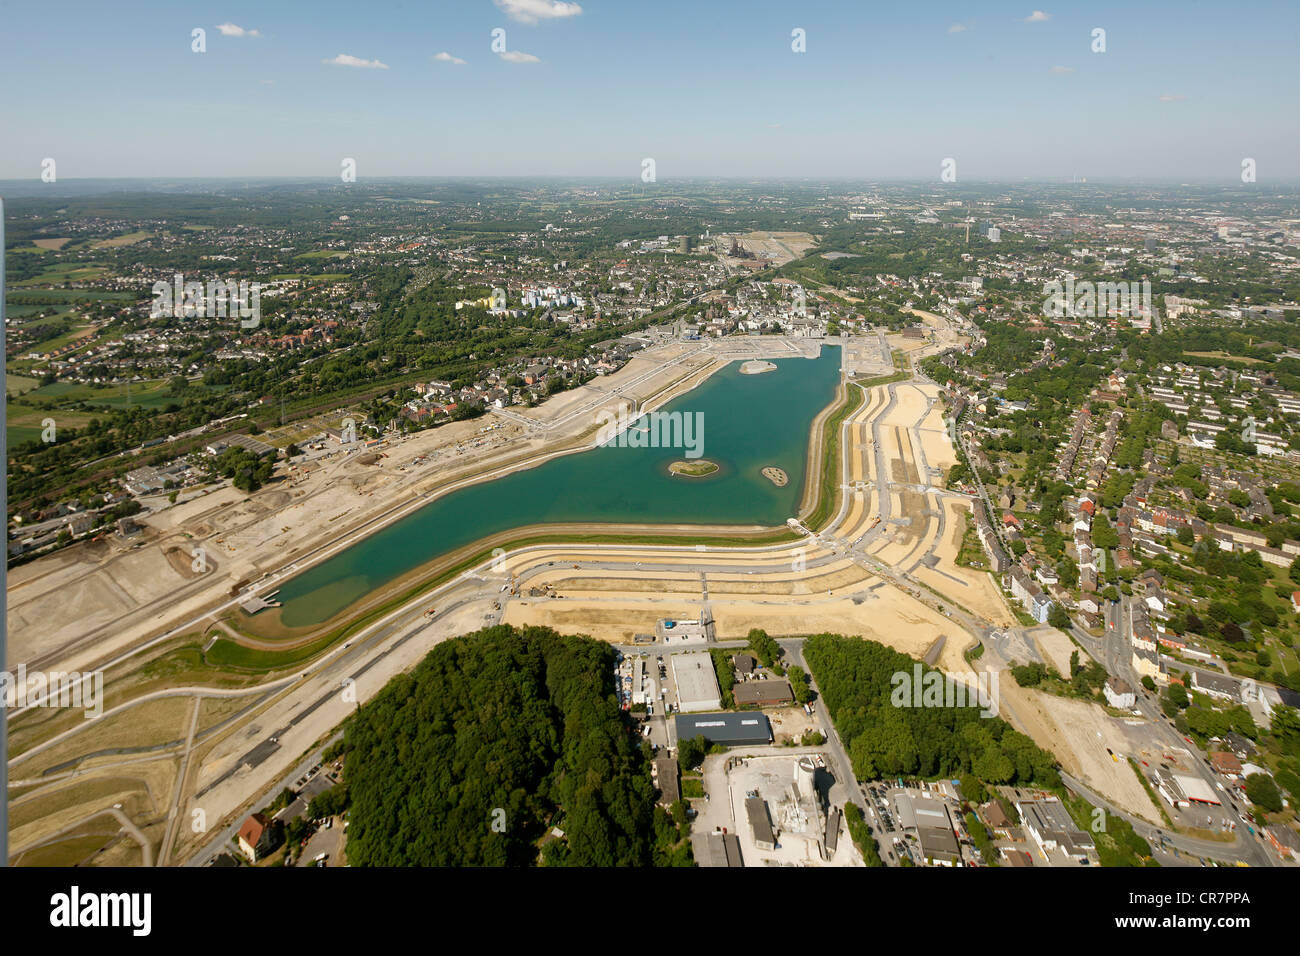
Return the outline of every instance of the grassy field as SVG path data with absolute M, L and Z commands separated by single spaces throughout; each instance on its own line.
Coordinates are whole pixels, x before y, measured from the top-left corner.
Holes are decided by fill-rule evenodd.
M 279 274 L 271 276 L 271 281 L 276 281 L 290 279 L 299 279 L 317 282 L 338 281 L 350 278 L 350 274 L 335 273 L 337 274 L 321 274 L 317 275 L 297 274 L 289 273 L 291 274 Z
M 65 333 L 59 334 L 49 338 L 36 338 L 30 346 L 24 347 L 23 354 L 30 352 L 51 352 L 62 348 L 80 339 L 88 339 L 93 336 L 94 325 L 82 324 Z M 31 326 L 32 330 L 39 334 L 43 327 L 54 323 L 77 318 L 76 314 L 71 312 L 65 312 Z
M 10 395 L 20 395 L 33 389 L 39 385 L 39 380 L 31 377 L 14 374 L 6 374 L 6 392 Z
M 94 416 L 90 413 L 82 412 L 45 410 L 19 404 L 9 403 L 6 408 L 6 431 L 10 447 L 29 440 L 40 438 L 43 427 L 42 422 L 49 417 L 55 421 L 56 428 L 82 428 Z
M 889 374 L 871 377 L 855 379 L 854 381 L 865 388 L 895 383 L 907 380 L 910 376 L 909 372 L 901 370 Z
M 109 271 L 107 267 L 91 264 L 65 263 L 52 266 L 39 276 L 12 284 L 15 290 L 35 285 L 84 281 L 104 277 Z
M 13 448 L 26 442 L 41 439 L 42 429 L 38 427 L 18 426 L 6 426 L 6 439 L 9 448 Z
M 25 300 L 29 299 L 43 301 L 47 300 L 53 304 L 92 301 L 133 300 L 141 297 L 129 292 L 104 290 L 52 289 L 10 289 L 6 299 L 9 308 L 16 307 L 15 300 Z
M 332 250 L 318 250 L 297 255 L 294 259 L 306 259 L 310 260 L 340 258 L 346 258 L 351 254 L 347 252 Z
M 11 319 L 15 319 L 26 318 L 48 310 L 51 306 L 33 305 L 14 305 L 6 304 L 6 318 Z M 64 303 L 51 303 L 57 305 L 61 305 Z
M 1189 351 L 1182 353 L 1187 356 L 1236 362 L 1247 364 L 1260 364 L 1262 360 L 1250 357 L 1232 355 L 1221 350 L 1217 351 Z
M 145 382 L 100 387 L 70 382 L 59 382 L 38 388 L 28 393 L 28 398 L 60 400 L 71 403 L 80 401 L 92 404 L 113 407 L 123 407 L 141 405 L 147 407 L 162 407 L 176 399 L 169 393 L 167 380 L 152 380 Z
M 132 245 L 141 241 L 147 238 L 151 238 L 153 234 L 145 231 L 138 231 L 114 238 L 110 239 L 97 241 L 92 244 L 92 248 L 114 248 Z

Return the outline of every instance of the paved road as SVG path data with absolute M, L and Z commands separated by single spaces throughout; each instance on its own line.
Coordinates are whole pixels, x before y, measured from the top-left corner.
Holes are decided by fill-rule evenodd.
M 204 848 L 190 858 L 184 865 L 189 866 L 205 866 L 222 853 L 230 850 L 244 818 L 240 816 L 212 838 Z M 324 751 L 343 738 L 341 733 L 337 733 L 305 757 L 279 781 L 267 790 L 268 802 L 271 794 L 277 794 L 283 789 L 291 787 L 313 767 L 321 762 Z
M 1232 843 L 1198 839 L 1171 832 L 1168 828 L 1158 827 L 1116 806 L 1095 792 L 1080 780 L 1062 772 L 1061 776 L 1064 782 L 1095 805 L 1129 822 L 1137 833 L 1154 846 L 1159 845 L 1162 833 L 1166 844 L 1197 857 L 1206 857 L 1226 862 L 1245 862 L 1252 866 L 1272 866 L 1277 865 L 1272 856 L 1259 840 L 1249 836 L 1243 829 L 1238 832 L 1246 839 L 1239 839 Z
M 152 845 L 142 832 L 118 806 L 93 812 L 41 839 L 18 847 L 9 847 L 9 853 L 11 858 L 35 848 L 55 842 L 61 837 L 75 831 L 86 823 L 103 815 L 111 815 L 120 823 L 122 827 L 141 848 L 144 867 L 154 866 L 154 854 Z
M 296 674 L 276 683 L 290 693 L 289 685 L 329 668 L 356 662 L 356 675 L 379 664 L 396 646 L 416 636 L 431 623 L 466 606 L 480 603 L 488 609 L 504 578 L 492 575 L 488 563 L 460 576 L 364 629 L 358 636 Z M 965 613 L 914 581 L 909 574 L 879 561 L 865 552 L 890 516 L 888 460 L 883 447 L 881 418 L 897 405 L 896 387 L 888 386 L 889 403 L 875 413 L 871 423 L 881 521 L 851 544 L 834 535 L 842 527 L 852 502 L 851 494 L 842 494 L 839 512 L 821 534 L 813 536 L 827 548 L 827 552 L 810 558 L 810 568 L 848 557 L 943 614 L 973 635 L 982 636 L 988 633 L 988 624 Z M 791 555 L 801 542 L 740 549 L 702 549 L 709 556 L 694 567 L 701 573 L 787 572 Z M 576 563 L 581 567 L 629 571 L 636 555 L 643 558 L 647 548 L 621 545 L 585 545 L 578 550 L 601 553 L 600 560 L 535 562 L 520 574 L 515 584 L 521 593 L 525 579 L 549 572 L 558 564 Z M 819 723 L 836 767 L 836 777 L 850 784 L 853 780 L 848 754 L 823 709 L 818 708 Z M 238 816 L 190 864 L 204 863 L 227 846 L 243 817 Z M 318 758 L 315 753 L 277 783 L 265 789 L 266 799 L 301 776 Z M 510 552 L 510 561 L 516 566 L 532 552 L 547 551 L 554 553 L 558 545 L 539 545 Z M 297 720 L 314 710 L 324 700 L 319 695 L 296 703 Z M 773 564 L 759 566 L 737 563 L 737 557 L 771 553 Z M 269 748 L 261 760 L 278 748 L 279 731 L 270 730 L 257 749 Z M 639 561 L 636 567 L 651 570 L 683 570 L 681 565 Z M 659 546 L 653 551 L 665 554 L 702 550 L 691 546 Z M 852 423 L 853 415 L 841 425 L 841 447 L 848 448 L 848 428 L 862 426 Z M 857 786 L 848 786 L 848 794 L 865 809 L 866 802 Z M 847 456 L 841 456 L 842 482 L 847 485 L 850 465 Z M 803 661 L 800 641 L 787 649 L 793 660 Z M 501 619 L 499 609 L 484 612 L 486 624 Z M 430 618 L 423 609 L 435 601 L 438 612 Z M 211 689 L 193 688 L 188 691 L 216 695 Z M 264 694 L 271 685 L 262 685 L 256 691 Z M 628 650 L 634 654 L 646 648 L 634 647 Z M 299 562 L 282 574 L 302 567 Z M 251 806 L 261 805 L 253 794 Z M 707 589 L 702 587 L 702 596 L 707 603 Z
M 814 720 L 816 725 L 826 738 L 825 748 L 830 752 L 833 776 L 838 784 L 843 786 L 844 796 L 857 804 L 865 813 L 868 808 L 868 803 L 857 783 L 850 758 L 824 704 L 819 699 Z M 811 677 L 811 671 L 803 656 L 804 638 L 778 640 L 778 644 L 784 649 L 787 663 L 797 664 L 809 674 L 812 687 L 817 688 Z
M 1205 753 L 1178 733 L 1161 711 L 1157 697 L 1144 689 L 1139 678 L 1132 668 L 1132 624 L 1131 597 L 1122 594 L 1119 602 L 1109 602 L 1105 610 L 1103 637 L 1096 638 L 1076 625 L 1072 625 L 1072 633 L 1082 646 L 1113 675 L 1124 678 L 1137 692 L 1137 710 L 1148 723 L 1147 731 L 1153 750 L 1164 747 L 1186 751 L 1191 755 L 1192 773 L 1213 790 L 1219 791 L 1220 780 L 1205 761 Z M 1236 841 L 1231 844 L 1196 840 L 1166 833 L 1166 839 L 1181 850 L 1228 861 L 1243 860 L 1255 866 L 1276 865 L 1276 859 L 1246 830 L 1252 823 L 1225 801 L 1221 808 L 1222 815 L 1236 826 Z

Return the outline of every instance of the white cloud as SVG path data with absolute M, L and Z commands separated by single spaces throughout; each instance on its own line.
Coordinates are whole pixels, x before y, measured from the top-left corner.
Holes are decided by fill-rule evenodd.
M 1177 102 L 1186 100 L 1186 96 L 1181 94 L 1164 94 L 1159 97 L 1160 102 Z
M 1076 72 L 1075 68 L 1058 65 L 1051 68 L 1050 73 L 1057 75 L 1064 75 Z
M 465 65 L 466 61 L 460 58 L 454 56 L 448 52 L 444 51 L 439 53 L 434 56 L 435 61 L 451 63 L 457 65 Z
M 1030 23 L 1039 22 L 1044 22 L 1050 20 L 1051 15 L 1040 10 L 1034 10 L 1029 17 L 1024 18 L 1022 22 Z
M 260 37 L 261 35 L 259 31 L 255 29 L 248 30 L 230 22 L 226 22 L 217 26 L 217 28 L 223 36 L 238 37 Z
M 533 55 L 515 50 L 498 53 L 498 55 L 503 61 L 514 63 L 536 63 L 541 62 L 539 58 Z
M 543 19 L 561 19 L 579 15 L 583 12 L 581 6 L 577 3 L 560 0 L 494 0 L 496 6 L 512 18 L 523 23 L 534 24 Z
M 377 60 L 367 60 L 342 53 L 331 59 L 323 60 L 324 64 L 369 69 L 389 69 L 387 65 Z
M 949 26 L 947 33 L 952 34 L 963 32 L 969 28 L 965 25 L 960 23 L 955 23 Z

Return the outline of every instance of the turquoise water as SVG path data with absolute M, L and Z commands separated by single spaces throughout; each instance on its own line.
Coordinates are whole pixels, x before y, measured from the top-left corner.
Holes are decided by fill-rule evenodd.
M 743 376 L 736 361 L 711 376 L 704 384 L 666 405 L 661 412 L 702 413 L 702 457 L 721 465 L 720 473 L 704 478 L 674 476 L 666 470 L 672 461 L 689 460 L 683 448 L 601 447 L 553 459 L 539 466 L 449 493 L 284 583 L 278 595 L 282 624 L 294 628 L 320 623 L 376 589 L 440 555 L 491 534 L 530 524 L 566 522 L 732 524 L 778 526 L 797 513 L 805 482 L 808 439 L 812 419 L 832 401 L 839 378 L 839 347 L 823 347 L 819 359 L 775 359 L 776 371 Z M 759 473 L 766 466 L 780 467 L 789 477 L 789 484 L 779 489 Z

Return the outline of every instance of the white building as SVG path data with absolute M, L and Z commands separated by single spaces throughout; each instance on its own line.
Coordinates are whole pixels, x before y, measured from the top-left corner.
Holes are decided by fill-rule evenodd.
M 1136 704 L 1136 692 L 1124 679 L 1112 676 L 1106 682 L 1103 689 L 1104 696 L 1109 704 L 1117 709 L 1132 710 Z

